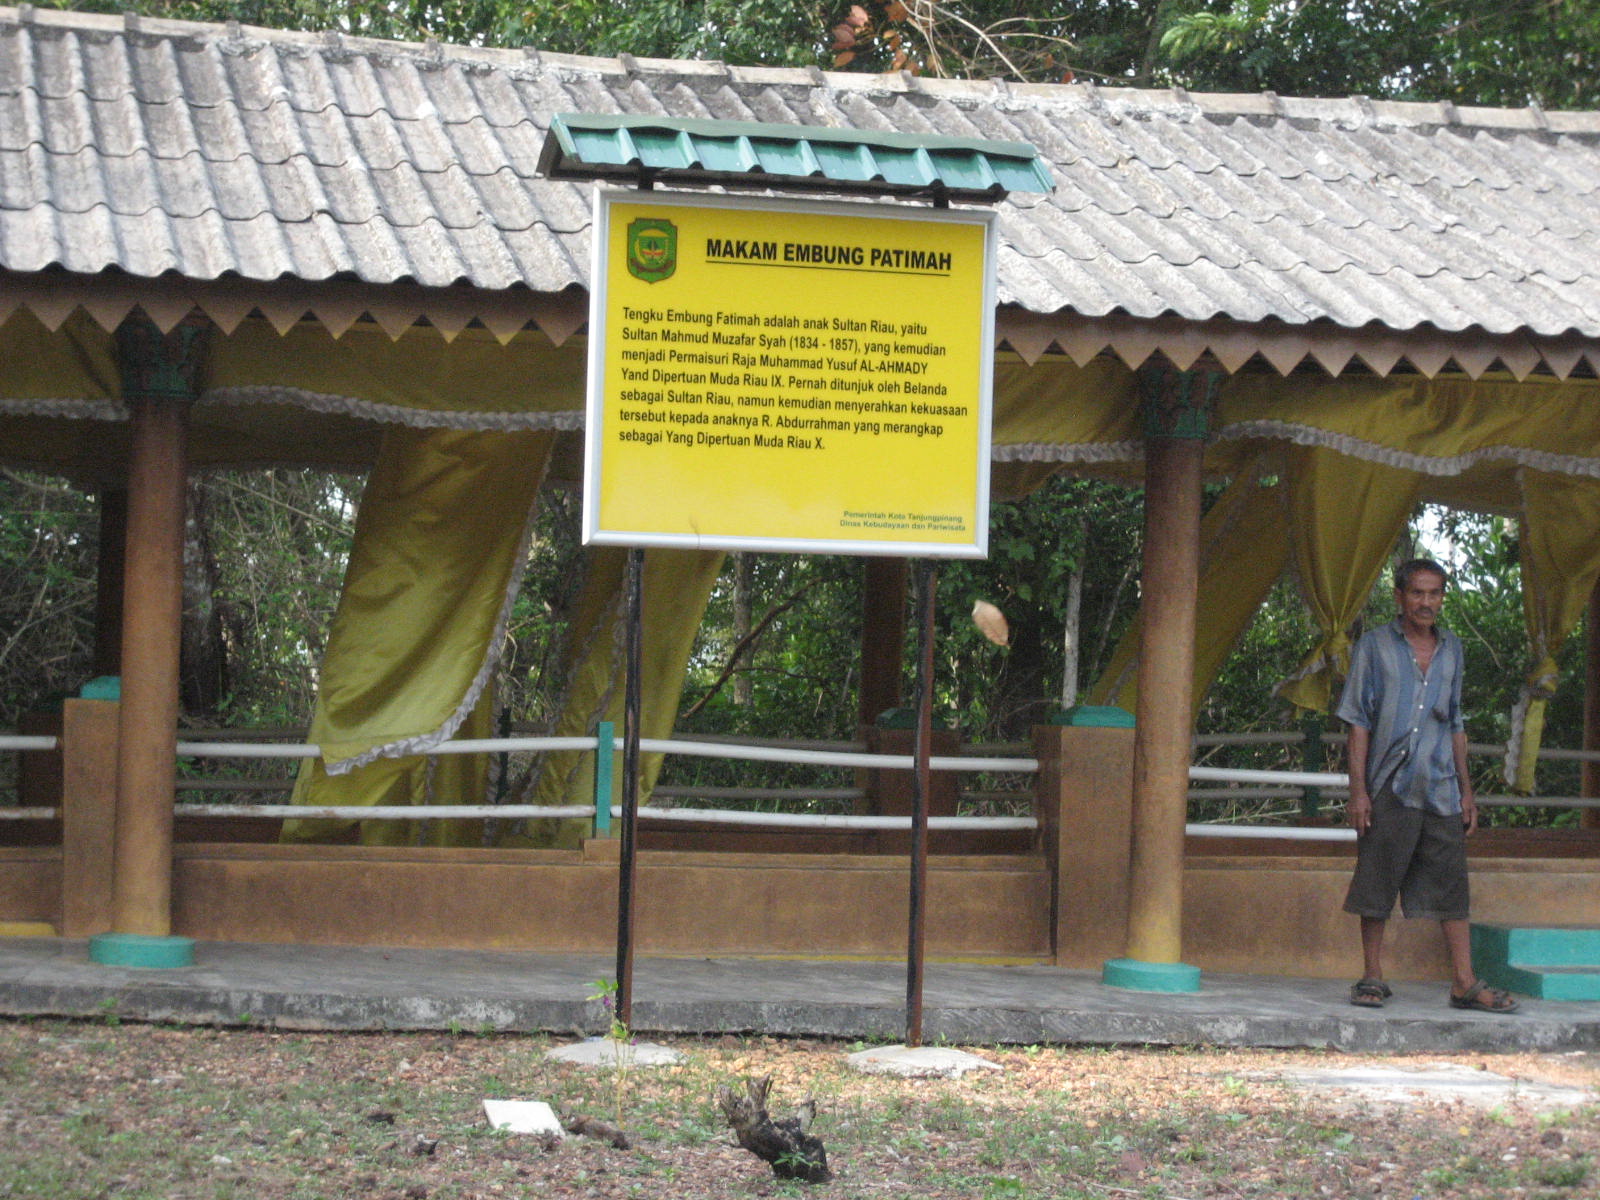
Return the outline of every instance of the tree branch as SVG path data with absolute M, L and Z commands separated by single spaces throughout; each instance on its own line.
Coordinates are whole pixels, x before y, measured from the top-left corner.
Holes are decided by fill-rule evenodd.
M 722 671 L 706 693 L 681 714 L 681 719 L 687 720 L 700 712 L 721 689 L 735 673 L 742 655 L 767 627 L 780 615 L 796 604 L 814 584 L 808 583 L 798 589 L 781 603 L 771 608 L 751 630 L 735 644 Z

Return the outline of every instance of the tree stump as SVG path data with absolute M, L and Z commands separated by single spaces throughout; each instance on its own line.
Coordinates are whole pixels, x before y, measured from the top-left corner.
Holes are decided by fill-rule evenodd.
M 793 1116 L 773 1120 L 765 1107 L 772 1076 L 768 1075 L 757 1079 L 747 1079 L 743 1097 L 726 1085 L 718 1086 L 716 1098 L 741 1147 L 772 1165 L 776 1177 L 822 1184 L 834 1178 L 828 1167 L 823 1142 L 806 1132 L 816 1111 L 814 1101 L 807 1101 L 798 1108 Z

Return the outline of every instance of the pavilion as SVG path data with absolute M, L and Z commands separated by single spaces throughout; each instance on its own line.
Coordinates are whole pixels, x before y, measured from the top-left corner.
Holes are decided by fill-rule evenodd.
M 546 135 L 557 113 L 626 114 L 642 128 L 705 120 L 966 144 L 1031 142 L 1051 168 L 1054 191 L 1001 199 L 992 451 L 996 494 L 1019 494 L 1059 470 L 1097 473 L 1145 487 L 1144 630 L 1094 696 L 1137 714 L 1133 730 L 1059 727 L 1040 732 L 1042 835 L 1032 857 L 969 856 L 935 872 L 936 953 L 1089 963 L 1120 954 L 1144 962 L 1338 975 L 1337 861 L 1260 854 L 1187 861 L 1183 836 L 1193 703 L 1273 580 L 1294 570 L 1326 634 L 1292 688 L 1297 704 L 1324 706 L 1350 621 L 1418 502 L 1514 513 L 1523 523 L 1533 660 L 1514 769 L 1526 771 L 1560 643 L 1585 612 L 1600 568 L 1600 113 L 964 81 L 376 42 L 325 34 L 87 15 L 0 7 L 0 461 L 66 475 L 103 496 L 108 541 L 126 546 L 119 579 L 103 577 L 105 660 L 121 678 L 121 702 L 68 703 L 67 848 L 0 847 L 0 918 L 52 920 L 63 932 L 353 943 L 403 935 L 421 944 L 604 946 L 606 847 L 319 846 L 314 834 L 268 847 L 174 843 L 173 811 L 184 477 L 195 469 L 289 463 L 368 472 L 368 491 L 312 738 L 324 748 L 305 793 L 351 801 L 413 794 L 416 755 L 458 733 L 485 732 L 496 635 L 540 482 L 572 474 L 583 426 L 590 188 L 541 173 Z M 893 873 L 847 863 L 821 888 L 812 863 L 741 864 L 675 852 L 650 868 L 663 909 L 641 936 L 663 951 L 791 952 L 816 928 L 841 929 L 842 953 L 893 953 L 898 933 L 849 919 L 896 894 Z M 1600 922 L 1600 869 L 1585 849 L 1485 864 L 1481 907 L 1497 919 Z M 645 593 L 674 596 L 679 617 L 651 625 L 644 729 L 670 732 L 688 644 L 720 555 L 650 550 Z M 611 711 L 620 553 L 594 552 L 564 731 L 584 731 Z M 895 645 L 905 590 L 905 563 L 869 560 L 865 644 Z M 691 914 L 707 887 L 759 888 L 765 917 L 741 928 Z M 893 703 L 897 655 L 881 654 L 863 686 L 864 714 Z M 397 557 L 445 565 L 396 596 L 386 577 Z M 544 923 L 503 910 L 535 887 L 546 900 Z M 546 773 L 551 804 L 581 784 L 572 766 Z M 1202 522 L 1205 478 L 1231 481 Z M 1402 969 L 1436 965 L 1416 946 Z

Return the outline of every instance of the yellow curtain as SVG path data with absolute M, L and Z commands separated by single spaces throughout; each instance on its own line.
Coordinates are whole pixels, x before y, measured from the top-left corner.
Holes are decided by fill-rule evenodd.
M 1231 378 L 1220 397 L 1216 434 L 1221 443 L 1261 438 L 1338 451 L 1357 461 L 1370 461 L 1435 477 L 1460 475 L 1492 462 L 1513 463 L 1559 473 L 1595 476 L 1600 470 L 1600 385 L 1591 380 L 1511 380 L 1505 377 L 1418 379 L 1408 378 L 1295 381 L 1292 389 L 1276 376 L 1241 375 Z M 1498 498 L 1506 508 L 1516 504 L 1517 496 L 1503 493 Z
M 1600 576 L 1600 482 L 1525 470 L 1522 477 L 1523 505 L 1520 521 L 1520 549 L 1523 605 L 1532 659 L 1520 697 L 1513 710 L 1505 767 L 1506 783 L 1516 792 L 1531 795 L 1548 699 L 1554 695 L 1560 675 L 1555 655 L 1580 618 Z
M 488 736 L 491 684 L 506 618 L 520 578 L 529 523 L 554 434 L 527 432 L 500 434 L 391 427 L 364 493 L 340 604 L 331 626 L 309 738 L 322 748 L 322 759 L 301 769 L 293 802 L 308 805 L 427 803 L 426 771 L 392 761 L 415 756 L 448 739 L 476 712 L 478 734 Z M 432 792 L 443 801 L 480 802 L 486 759 L 435 767 Z M 290 822 L 283 836 L 291 841 L 327 835 L 327 825 Z M 389 841 L 396 835 L 373 824 L 372 840 Z
M 304 805 L 351 806 L 424 806 L 437 803 L 470 804 L 487 803 L 488 754 L 448 755 L 410 755 L 377 759 L 342 775 L 328 776 L 322 760 L 309 760 L 302 766 L 291 802 Z M 364 845 L 407 846 L 481 846 L 484 842 L 484 821 L 463 819 L 418 821 L 378 820 L 356 822 L 359 841 Z M 286 820 L 281 839 L 286 842 L 312 842 L 338 840 L 353 824 L 349 821 L 318 819 Z M 486 688 L 456 732 L 461 739 L 478 739 L 494 737 L 494 689 Z
M 53 332 L 28 310 L 20 310 L 0 324 L 0 407 L 14 411 L 57 412 L 64 416 L 116 416 L 124 410 L 112 336 L 80 312 L 72 315 Z
M 1063 358 L 1045 358 L 1030 366 L 1013 354 L 996 354 L 992 399 L 992 452 L 997 462 L 1053 461 L 1137 461 L 1142 437 L 1132 371 L 1116 359 L 1097 359 L 1082 368 Z M 1059 453 L 1064 447 L 1073 450 L 1066 458 Z
M 1341 455 L 1322 448 L 1296 447 L 1288 452 L 1287 474 L 1291 563 L 1301 593 L 1323 634 L 1317 646 L 1305 657 L 1296 673 L 1277 687 L 1277 694 L 1300 708 L 1327 713 L 1336 684 L 1349 672 L 1350 630 L 1417 502 L 1419 481 L 1415 473 Z
M 641 737 L 666 738 L 672 733 L 685 678 L 685 671 L 707 601 L 724 559 L 723 552 L 653 549 L 645 550 L 642 576 Z M 587 554 L 587 570 L 570 625 L 566 667 L 567 695 L 553 736 L 586 736 L 600 719 L 612 721 L 620 744 L 624 703 L 625 571 L 627 550 L 591 547 Z M 533 793 L 512 802 L 546 805 L 579 805 L 593 802 L 594 756 L 585 752 L 556 752 L 542 756 L 536 776 L 523 789 Z M 587 821 L 529 821 L 517 845 L 573 847 L 588 831 Z M 660 773 L 661 754 L 641 756 L 641 804 Z M 622 802 L 620 769 L 613 773 L 613 804 Z
M 504 344 L 483 330 L 468 329 L 448 343 L 435 331 L 417 326 L 396 339 L 374 327 L 358 325 L 336 338 L 319 324 L 303 323 L 281 335 L 263 320 L 243 322 L 232 334 L 213 342 L 205 400 L 212 404 L 284 403 L 336 412 L 358 412 L 376 419 L 404 419 L 408 413 L 463 413 L 487 423 L 498 417 L 510 428 L 530 413 L 564 411 L 581 414 L 585 391 L 586 339 L 576 338 L 557 348 L 542 336 L 524 334 Z
M 1237 478 L 1215 501 L 1201 522 L 1201 556 L 1197 598 L 1194 677 L 1192 708 L 1197 712 L 1229 653 L 1285 567 L 1287 541 L 1280 486 L 1260 483 L 1253 469 Z M 1137 672 L 1140 648 L 1139 622 L 1134 623 L 1119 643 L 1106 669 L 1087 693 L 1087 703 L 1134 710 L 1137 702 Z

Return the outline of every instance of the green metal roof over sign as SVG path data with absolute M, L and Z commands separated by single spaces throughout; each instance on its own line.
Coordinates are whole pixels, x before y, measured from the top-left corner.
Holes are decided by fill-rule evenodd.
M 554 117 L 539 163 L 541 172 L 554 179 L 597 179 L 623 183 L 665 182 L 876 195 L 944 197 L 952 200 L 994 202 L 1011 191 L 1050 192 L 1054 187 L 1049 168 L 1030 143 L 862 131 L 798 125 L 677 118 L 632 114 L 561 114 Z

